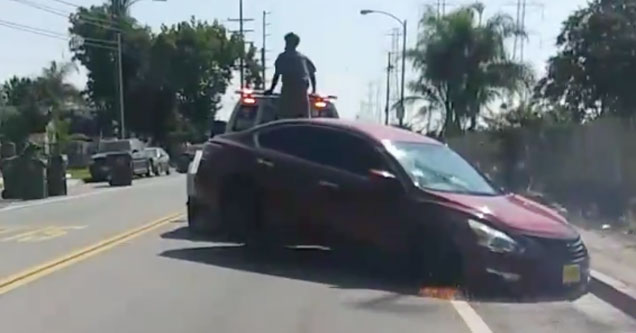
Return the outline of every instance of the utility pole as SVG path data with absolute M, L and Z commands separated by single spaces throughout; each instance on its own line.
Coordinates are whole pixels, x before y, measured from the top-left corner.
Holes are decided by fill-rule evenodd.
M 526 0 L 522 0 L 521 15 L 521 26 L 525 31 L 525 27 L 526 9 L 527 5 Z M 522 39 L 520 47 L 520 61 L 523 62 L 524 58 L 524 52 L 525 40 Z
M 242 90 L 245 85 L 245 33 L 254 31 L 252 30 L 246 30 L 244 27 L 244 23 L 247 22 L 254 21 L 254 19 L 248 19 L 244 18 L 243 11 L 243 0 L 239 0 L 239 19 L 228 19 L 228 21 L 233 22 L 239 22 L 239 30 L 233 32 L 238 32 L 241 40 L 242 41 L 239 59 L 240 86 Z
M 239 0 L 239 16 L 240 34 L 241 40 L 242 40 L 240 56 L 240 85 L 241 89 L 245 86 L 244 83 L 244 76 L 245 58 L 244 60 L 245 51 L 243 41 L 245 40 L 244 37 L 244 32 L 243 9 L 243 0 Z
M 404 123 L 405 111 L 405 87 L 406 65 L 406 61 L 407 39 L 407 22 L 405 19 L 403 22 L 403 27 L 402 58 L 402 62 L 401 85 L 401 90 L 400 92 L 401 96 L 400 109 L 398 113 L 398 123 L 399 127 L 403 127 Z
M 516 7 L 515 24 L 516 27 L 519 32 L 526 30 L 526 25 L 527 7 L 536 7 L 541 8 L 542 12 L 542 20 L 544 16 L 543 11 L 545 7 L 543 3 L 539 2 L 529 2 L 526 0 L 516 0 L 516 2 L 507 4 L 508 5 L 513 5 Z M 512 60 L 524 61 L 525 42 L 526 44 L 526 36 L 520 34 L 516 34 L 514 40 L 512 54 Z
M 391 64 L 393 71 L 391 79 L 392 81 L 391 90 L 396 92 L 400 92 L 400 73 L 396 69 L 399 65 L 399 56 L 400 52 L 401 28 L 393 28 L 389 36 L 391 36 L 391 48 L 390 53 L 392 53 L 392 57 Z M 394 94 L 391 100 L 391 105 L 396 105 L 399 101 L 399 94 Z
M 263 11 L 262 42 L 261 58 L 262 66 L 263 89 L 266 89 L 267 85 L 267 64 L 266 60 L 267 46 L 266 47 L 267 38 L 269 35 L 267 32 L 267 27 L 270 25 L 267 21 L 267 17 L 270 13 L 266 11 Z
M 117 41 L 117 69 L 116 67 L 117 75 L 116 83 L 117 88 L 120 122 L 119 135 L 121 139 L 126 138 L 125 121 L 124 87 L 123 80 L 123 72 L 122 39 L 121 32 L 117 31 L 116 37 Z M 115 20 L 118 25 L 120 25 L 125 9 L 123 6 L 122 0 L 116 0 L 115 3 L 114 10 Z
M 384 123 L 385 125 L 389 125 L 390 103 L 391 103 L 390 98 L 390 87 L 391 71 L 393 70 L 392 59 L 392 53 L 388 51 L 388 58 L 386 72 L 386 96 L 385 115 Z
M 126 138 L 125 123 L 124 98 L 123 74 L 122 53 L 122 43 L 121 34 L 119 31 L 117 35 L 118 61 L 117 59 L 118 83 L 118 89 L 120 112 L 120 136 L 122 139 Z

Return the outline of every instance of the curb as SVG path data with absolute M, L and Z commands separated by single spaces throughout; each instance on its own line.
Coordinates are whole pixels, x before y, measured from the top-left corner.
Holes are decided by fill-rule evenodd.
M 594 270 L 591 270 L 591 279 L 589 287 L 590 292 L 596 296 L 609 303 L 631 317 L 636 318 L 636 290 L 630 287 L 624 283 L 604 274 Z

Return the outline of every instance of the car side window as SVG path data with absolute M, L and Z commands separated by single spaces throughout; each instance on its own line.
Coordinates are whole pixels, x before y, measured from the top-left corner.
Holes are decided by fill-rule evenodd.
M 309 151 L 310 139 L 304 131 L 304 128 L 299 126 L 290 126 L 266 130 L 258 134 L 258 141 L 260 146 L 264 148 L 270 149 L 293 156 L 306 159 Z
M 369 142 L 360 137 L 345 132 L 327 129 L 317 129 L 316 135 L 317 145 L 314 152 L 317 162 L 339 169 L 363 176 L 367 176 L 370 169 L 384 169 L 384 163 L 381 155 Z
M 384 165 L 381 155 L 372 145 L 363 139 L 345 132 L 312 126 L 292 126 L 270 130 L 259 134 L 259 143 L 262 147 L 275 150 L 313 162 L 361 175 L 367 175 L 370 169 L 382 169 Z

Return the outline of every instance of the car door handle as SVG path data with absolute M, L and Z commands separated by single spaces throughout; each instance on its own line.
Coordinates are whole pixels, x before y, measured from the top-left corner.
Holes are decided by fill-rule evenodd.
M 262 166 L 269 167 L 267 168 L 272 168 L 274 167 L 274 163 L 266 159 L 260 158 L 258 158 L 257 161 L 258 164 Z
M 339 185 L 328 181 L 322 180 L 318 182 L 318 185 L 321 187 L 332 189 L 339 189 L 340 187 Z

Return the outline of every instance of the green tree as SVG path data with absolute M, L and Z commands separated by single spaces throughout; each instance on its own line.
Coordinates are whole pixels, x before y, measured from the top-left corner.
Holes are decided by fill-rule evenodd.
M 446 136 L 458 133 L 466 129 L 473 130 L 476 126 L 482 107 L 501 97 L 503 93 L 518 91 L 529 85 L 532 80 L 532 71 L 528 65 L 510 60 L 505 47 L 505 40 L 519 34 L 523 35 L 508 15 L 498 14 L 482 22 L 483 5 L 475 4 L 457 9 L 446 16 L 439 16 L 430 9 L 422 16 L 420 23 L 422 28 L 415 48 L 409 51 L 407 55 L 419 73 L 419 77 L 408 87 L 417 95 L 415 99 L 424 99 L 427 103 L 427 112 L 439 111 L 443 118 L 442 135 Z
M 36 81 L 29 78 L 22 78 L 14 76 L 5 82 L 0 89 L 2 92 L 4 103 L 0 117 L 2 118 L 0 132 L 6 139 L 20 143 L 25 141 L 30 133 L 43 132 L 48 120 L 47 111 L 40 103 Z
M 197 136 L 203 136 L 208 131 L 210 123 L 220 106 L 221 98 L 226 91 L 233 76 L 233 69 L 240 53 L 240 46 L 242 42 L 236 35 L 229 36 L 227 30 L 216 21 L 211 24 L 193 18 L 188 22 L 184 22 L 168 27 L 164 26 L 155 43 L 153 50 L 153 63 L 162 68 L 162 87 L 175 92 L 177 109 L 186 121 L 190 122 L 195 131 Z
M 59 119 L 66 114 L 72 109 L 83 104 L 83 99 L 79 90 L 72 84 L 67 82 L 68 76 L 75 71 L 77 71 L 76 65 L 72 62 L 59 63 L 53 60 L 48 67 L 44 68 L 41 75 L 35 80 L 33 85 L 38 105 L 46 109 L 51 116 Z
M 219 22 L 210 23 L 194 19 L 171 26 L 163 26 L 158 34 L 152 34 L 149 28 L 139 26 L 126 9 L 135 1 L 113 1 L 109 4 L 79 9 L 71 18 L 71 33 L 80 37 L 83 43 L 70 43 L 74 55 L 88 70 L 87 94 L 90 100 L 99 111 L 100 126 L 108 133 L 108 128 L 119 120 L 116 77 L 116 66 L 117 52 L 113 45 L 102 41 L 114 41 L 117 33 L 108 22 L 117 22 L 116 27 L 122 33 L 124 91 L 127 128 L 135 133 L 148 136 L 162 142 L 168 138 L 168 133 L 179 128 L 188 128 L 194 137 L 202 139 L 209 129 L 209 125 L 220 105 L 220 101 L 234 75 L 243 42 L 236 34 L 231 34 Z M 256 84 L 261 82 L 260 69 L 255 59 L 256 51 L 251 47 L 246 53 L 247 81 Z M 125 10 L 119 10 L 121 4 Z M 92 18 L 89 22 L 86 17 Z
M 76 37 L 70 42 L 70 48 L 74 55 L 74 59 L 80 62 L 88 71 L 88 76 L 86 93 L 89 100 L 97 110 L 100 127 L 105 135 L 113 134 L 112 124 L 119 121 L 118 105 L 117 68 L 117 62 L 118 54 L 116 46 L 117 34 L 121 32 L 122 44 L 122 60 L 126 121 L 132 121 L 130 130 L 137 131 L 135 127 L 136 121 L 140 117 L 134 113 L 143 111 L 144 100 L 137 98 L 140 94 L 133 89 L 145 86 L 139 81 L 145 71 L 149 70 L 148 65 L 152 43 L 152 34 L 148 27 L 139 26 L 135 20 L 127 14 L 127 10 L 118 11 L 119 2 L 114 0 L 109 4 L 88 7 L 79 7 L 75 13 L 71 15 L 69 32 Z M 130 1 L 123 1 L 124 7 L 128 8 Z
M 536 95 L 568 111 L 570 118 L 577 122 L 605 115 L 632 116 L 636 111 L 636 96 L 633 92 L 633 88 L 636 84 L 636 63 L 633 58 L 636 53 L 636 36 L 633 25 L 636 20 L 636 2 L 628 0 L 593 0 L 585 8 L 575 11 L 563 24 L 562 30 L 557 39 L 558 53 L 549 60 L 547 74 L 539 83 L 536 89 Z

